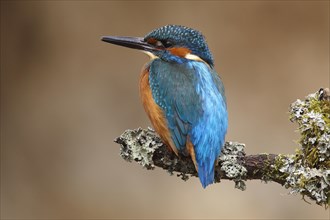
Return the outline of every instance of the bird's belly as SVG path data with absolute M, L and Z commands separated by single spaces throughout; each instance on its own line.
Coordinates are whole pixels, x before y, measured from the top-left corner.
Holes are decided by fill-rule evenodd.
M 140 88 L 139 87 L 140 92 L 140 96 L 144 109 L 148 116 L 155 130 L 160 136 L 167 146 L 168 146 L 170 150 L 174 151 L 175 154 L 178 155 L 178 151 L 173 142 L 171 138 L 171 136 L 163 110 L 157 105 L 153 98 L 151 88 L 150 90 L 149 77 L 149 68 L 147 65 L 142 71 L 142 72 L 140 76 L 140 84 L 139 82 Z

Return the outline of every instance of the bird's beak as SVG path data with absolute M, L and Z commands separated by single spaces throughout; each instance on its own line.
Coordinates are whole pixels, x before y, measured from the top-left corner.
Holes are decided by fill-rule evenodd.
M 126 47 L 151 52 L 159 50 L 154 46 L 144 41 L 144 38 L 138 37 L 127 37 L 109 36 L 103 36 L 101 40 L 105 42 L 109 43 Z

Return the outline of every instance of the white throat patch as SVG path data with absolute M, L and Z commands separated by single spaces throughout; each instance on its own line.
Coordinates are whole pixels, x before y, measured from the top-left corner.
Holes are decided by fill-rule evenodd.
M 141 50 L 141 51 L 149 56 L 150 60 L 153 60 L 159 58 L 159 57 L 148 51 L 145 51 Z

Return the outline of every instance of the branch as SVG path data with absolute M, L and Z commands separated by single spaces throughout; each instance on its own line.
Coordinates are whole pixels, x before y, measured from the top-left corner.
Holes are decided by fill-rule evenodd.
M 245 150 L 245 145 L 237 142 L 226 142 L 222 150 L 222 152 L 215 167 L 215 182 L 220 182 L 220 179 L 227 179 L 235 182 L 235 187 L 242 190 L 246 190 L 245 180 L 253 180 L 272 181 L 291 189 L 290 193 L 299 193 L 310 198 L 318 204 L 327 207 L 330 203 L 330 103 L 327 90 L 322 89 L 318 92 L 307 96 L 305 101 L 298 100 L 290 106 L 291 121 L 298 123 L 301 136 L 299 143 L 300 147 L 295 154 L 289 155 L 264 154 L 250 155 L 246 155 Z M 198 176 L 191 158 L 182 156 L 179 158 L 168 149 L 157 134 L 151 128 L 145 129 L 138 128 L 134 130 L 127 130 L 119 137 L 115 139 L 115 142 L 121 145 L 121 157 L 127 161 L 135 161 L 147 169 L 153 169 L 157 166 L 166 170 L 171 174 L 177 171 L 177 175 L 186 181 L 190 176 Z

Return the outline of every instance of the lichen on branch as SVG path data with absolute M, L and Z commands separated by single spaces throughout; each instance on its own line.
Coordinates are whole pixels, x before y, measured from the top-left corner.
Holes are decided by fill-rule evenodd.
M 290 193 L 299 193 L 310 198 L 318 204 L 328 207 L 330 202 L 330 101 L 328 89 L 321 89 L 320 91 L 313 94 L 308 95 L 305 100 L 298 100 L 291 104 L 290 109 L 290 120 L 298 124 L 298 130 L 301 135 L 299 142 L 299 146 L 295 154 L 289 155 L 264 154 L 250 155 L 246 155 L 245 150 L 245 145 L 237 142 L 226 142 L 222 150 L 222 152 L 215 167 L 215 182 L 219 182 L 223 179 L 231 180 L 235 182 L 235 187 L 242 190 L 246 189 L 245 181 L 257 179 L 264 181 L 274 181 L 290 189 Z M 158 135 L 151 128 L 145 129 L 139 128 L 134 130 L 127 130 L 119 137 L 115 139 L 115 142 L 121 145 L 120 155 L 124 159 L 130 162 L 135 161 L 147 169 L 153 169 L 157 166 L 167 170 L 170 174 L 177 173 L 177 176 L 186 181 L 189 177 L 198 175 L 190 158 L 182 156 L 178 157 L 167 149 Z
M 320 89 L 319 92 L 308 95 L 303 101 L 299 99 L 290 105 L 290 120 L 298 124 L 298 130 L 301 136 L 299 142 L 300 148 L 296 150 L 296 154 L 291 159 L 286 161 L 284 166 L 279 171 L 289 174 L 286 179 L 285 186 L 291 189 L 291 193 L 300 193 L 304 196 L 307 196 L 316 201 L 317 204 L 322 204 L 329 205 L 330 201 L 330 105 L 328 89 Z

